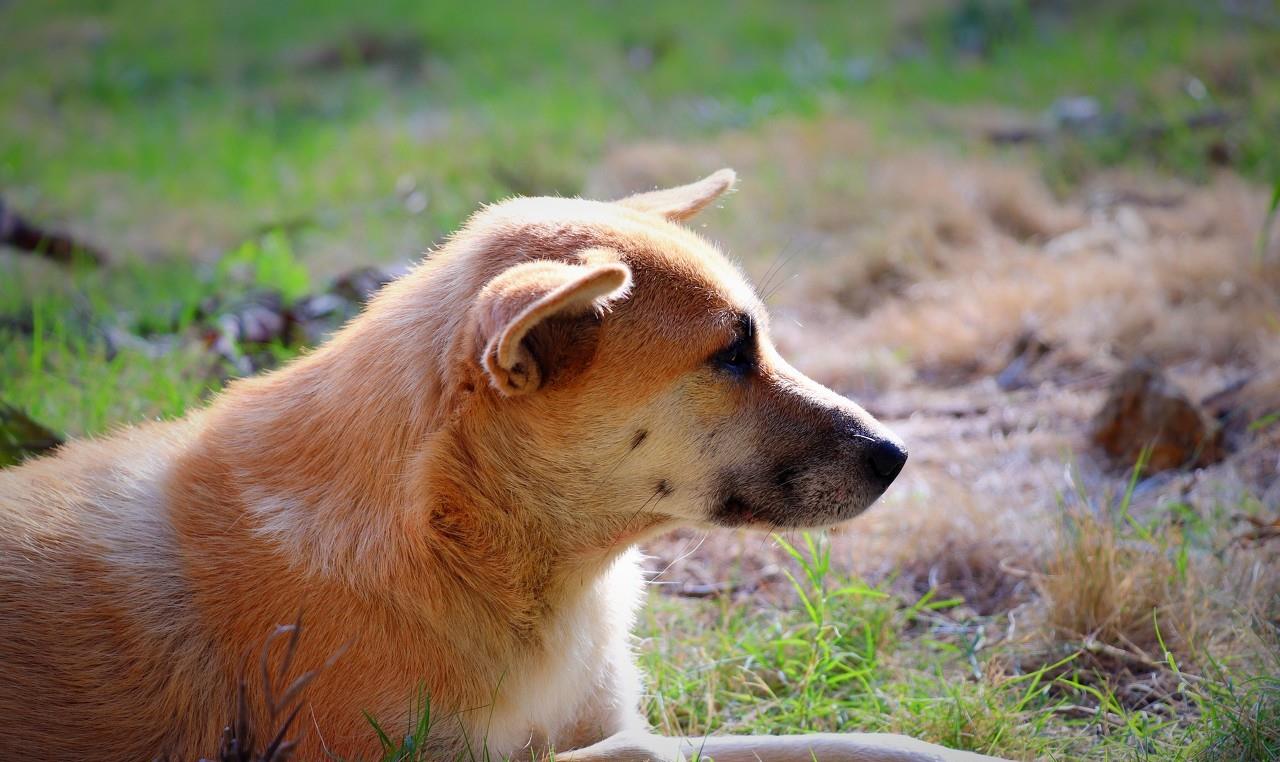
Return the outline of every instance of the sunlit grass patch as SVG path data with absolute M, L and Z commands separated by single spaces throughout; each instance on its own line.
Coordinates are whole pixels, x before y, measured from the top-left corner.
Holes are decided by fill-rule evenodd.
M 51 428 L 75 436 L 100 434 L 115 426 L 149 419 L 179 417 L 239 372 L 209 346 L 220 312 L 253 292 L 265 290 L 293 299 L 306 293 L 310 280 L 281 236 L 271 235 L 248 243 L 217 266 L 174 260 L 125 262 L 104 270 L 87 269 L 65 270 L 24 261 L 0 262 L 0 396 Z M 299 349 L 279 342 L 255 349 L 269 366 L 294 356 Z
M 957 605 L 958 600 L 936 600 L 930 593 L 911 602 L 832 570 L 826 543 L 806 534 L 787 550 L 794 560 L 790 605 L 762 606 L 749 600 L 683 601 L 654 595 L 645 623 L 642 662 L 651 681 L 650 718 L 661 731 L 695 738 L 710 732 L 790 733 L 820 731 L 903 732 L 957 748 L 1028 758 L 1075 747 L 1079 736 L 1047 708 L 1057 701 L 1047 694 L 1048 679 L 1042 675 L 1007 676 L 979 643 L 983 625 L 955 626 L 940 614 Z
M 1239 759 L 1244 760 L 1280 760 L 1280 639 L 1270 642 L 1271 658 L 1267 673 L 1233 680 L 1230 675 L 1223 675 L 1206 694 L 1200 704 L 1204 734 L 1202 738 L 1191 740 L 1195 760 Z
M 1018 759 L 1081 758 L 1090 755 L 1142 759 L 1267 759 L 1277 743 L 1275 658 L 1266 645 L 1275 639 L 1273 586 L 1250 584 L 1231 594 L 1222 576 L 1229 569 L 1211 553 L 1222 527 L 1213 521 L 1179 532 L 1162 519 L 1136 518 L 1130 511 L 1132 490 L 1108 506 L 1107 518 L 1073 514 L 1042 552 L 1034 599 L 1007 613 L 979 617 L 959 599 L 939 600 L 934 589 L 917 598 L 904 597 L 901 586 L 872 586 L 833 570 L 827 544 L 806 534 L 785 548 L 792 559 L 790 595 L 765 601 L 731 597 L 693 601 L 654 595 L 642 626 L 641 660 L 650 680 L 649 718 L 664 732 L 695 737 L 714 732 L 792 733 L 818 731 L 902 732 L 944 745 Z

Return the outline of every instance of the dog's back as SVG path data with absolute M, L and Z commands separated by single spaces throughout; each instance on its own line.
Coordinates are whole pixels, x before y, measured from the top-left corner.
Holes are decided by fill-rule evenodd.
M 0 736 L 0 759 L 18 759 L 35 752 L 42 758 L 78 758 L 88 737 L 125 745 L 97 749 L 94 757 L 152 759 L 158 751 L 186 745 L 170 734 L 206 713 L 213 697 L 193 695 L 193 686 L 210 684 L 195 677 L 225 670 L 212 649 L 204 645 L 185 585 L 182 565 L 160 494 L 175 452 L 183 448 L 191 422 L 154 424 L 119 433 L 108 441 L 74 442 L 57 455 L 0 472 L 0 684 L 0 713 L 6 729 Z M 185 718 L 158 729 L 156 716 Z

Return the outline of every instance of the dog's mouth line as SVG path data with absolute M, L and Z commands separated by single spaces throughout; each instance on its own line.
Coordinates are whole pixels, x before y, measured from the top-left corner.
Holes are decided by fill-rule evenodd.
M 770 529 L 779 526 L 778 520 L 768 518 L 770 511 L 760 509 L 744 498 L 734 492 L 721 500 L 714 514 L 722 519 L 716 523 L 737 528 L 749 528 Z
M 830 528 L 863 514 L 874 503 L 843 506 L 839 509 L 818 511 L 807 510 L 793 500 L 787 500 L 785 505 L 773 505 L 762 508 L 735 492 L 719 500 L 712 509 L 712 522 L 717 525 L 734 528 L 749 528 L 767 530 L 785 529 L 814 530 Z

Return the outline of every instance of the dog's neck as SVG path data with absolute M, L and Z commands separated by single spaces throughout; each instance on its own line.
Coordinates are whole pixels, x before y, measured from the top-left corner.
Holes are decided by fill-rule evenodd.
M 525 441 L 519 427 L 479 417 L 463 421 L 441 433 L 432 451 L 423 454 L 424 464 L 420 503 L 431 503 L 432 511 L 420 515 L 425 524 L 421 534 L 445 545 L 461 538 L 460 545 L 477 549 L 477 558 L 492 563 L 504 558 L 520 559 L 533 553 L 555 557 L 565 573 L 597 571 L 647 535 L 673 525 L 674 518 L 647 509 L 660 501 L 661 493 L 627 498 L 616 496 L 601 457 L 594 460 L 583 452 L 555 451 L 555 468 L 548 468 L 548 453 Z
M 373 321 L 368 315 L 354 322 L 321 348 L 276 372 L 234 383 L 206 414 L 197 448 L 226 469 L 227 490 L 234 490 L 245 515 L 238 519 L 254 527 L 257 535 L 287 548 L 285 554 L 315 573 L 331 577 L 349 577 L 362 568 L 372 580 L 385 576 L 379 566 L 397 556 L 402 544 L 406 474 L 415 454 L 441 426 L 448 407 L 443 372 L 430 361 L 434 351 L 429 317 L 419 325 L 389 325 L 384 315 Z
M 467 597 L 465 608 L 486 605 L 496 624 L 535 632 L 534 621 L 567 606 L 603 576 L 617 559 L 640 540 L 672 525 L 672 518 L 634 511 L 611 511 L 590 503 L 584 496 L 565 495 L 557 484 L 507 459 L 513 448 L 479 447 L 461 431 L 450 428 L 430 455 L 431 465 L 424 473 L 423 489 L 430 494 L 431 510 L 416 514 L 420 522 L 410 531 L 422 540 L 422 551 L 431 554 L 433 571 L 449 580 L 446 587 Z

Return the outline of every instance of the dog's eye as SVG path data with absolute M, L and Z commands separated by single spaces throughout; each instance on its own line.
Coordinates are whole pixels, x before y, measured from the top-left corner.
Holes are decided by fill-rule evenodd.
M 711 362 L 715 367 L 738 376 L 744 376 L 750 372 L 754 365 L 754 348 L 750 338 L 740 335 L 733 343 L 712 357 Z
M 757 360 L 756 329 L 755 322 L 749 314 L 744 312 L 737 315 L 735 337 L 729 345 L 710 358 L 710 364 L 717 369 L 730 373 L 737 377 L 743 377 L 754 371 Z

